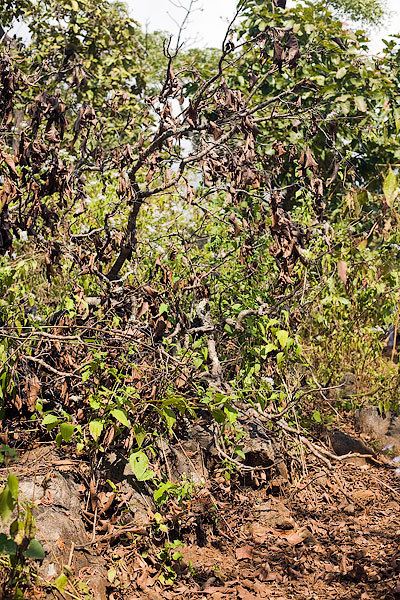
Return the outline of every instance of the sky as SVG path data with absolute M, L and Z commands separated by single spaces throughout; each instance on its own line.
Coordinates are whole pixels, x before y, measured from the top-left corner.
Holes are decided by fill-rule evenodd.
M 237 0 L 195 0 L 195 11 L 191 16 L 188 26 L 185 31 L 184 37 L 190 45 L 199 47 L 210 46 L 220 47 L 229 20 L 234 14 Z M 178 29 L 177 23 L 182 21 L 185 11 L 179 5 L 189 6 L 190 0 L 127 0 L 132 15 L 143 27 L 147 26 L 149 31 L 159 29 L 168 31 L 175 34 Z M 374 50 L 379 50 L 381 38 L 391 33 L 400 33 L 400 0 L 387 0 L 387 4 L 391 14 L 385 27 L 379 30 L 371 32 Z

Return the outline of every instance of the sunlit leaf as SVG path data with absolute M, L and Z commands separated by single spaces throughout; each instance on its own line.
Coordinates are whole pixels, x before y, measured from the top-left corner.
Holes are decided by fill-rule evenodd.
M 91 435 L 95 441 L 97 441 L 101 434 L 103 430 L 103 423 L 97 420 L 96 420 L 89 422 L 89 430 Z

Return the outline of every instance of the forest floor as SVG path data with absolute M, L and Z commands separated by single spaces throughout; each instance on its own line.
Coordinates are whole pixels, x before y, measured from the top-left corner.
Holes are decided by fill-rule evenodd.
M 234 477 L 230 483 L 217 475 L 179 503 L 172 500 L 158 509 L 154 504 L 135 509 L 133 521 L 123 521 L 123 507 L 132 501 L 132 489 L 115 494 L 101 492 L 96 499 L 98 510 L 93 512 L 88 499 L 90 465 L 50 447 L 39 445 L 12 467 L 25 494 L 34 492 L 34 502 L 37 507 L 38 539 L 47 546 L 47 577 L 39 569 L 40 585 L 26 588 L 25 598 L 74 598 L 78 600 L 203 600 L 253 600 L 267 598 L 275 600 L 400 600 L 400 524 L 399 517 L 400 479 L 395 468 L 385 465 L 356 465 L 350 462 L 332 462 L 331 468 L 313 455 L 298 454 L 297 476 L 279 484 L 257 477 Z M 60 569 L 71 575 L 63 594 L 44 581 L 54 580 Z M 7 592 L 0 586 L 0 600 L 8 600 Z M 5 581 L 0 568 L 0 584 Z M 80 545 L 82 539 L 90 541 Z
M 184 565 L 191 563 L 194 576 L 188 578 L 181 576 L 174 588 L 156 591 L 152 586 L 151 575 L 132 582 L 131 595 L 122 597 L 132 600 L 164 598 L 173 599 L 254 600 L 260 598 L 270 598 L 275 600 L 304 599 L 392 600 L 400 598 L 400 530 L 399 513 L 400 481 L 393 470 L 343 464 L 331 471 L 311 460 L 303 477 L 287 490 L 287 494 L 272 501 L 281 516 L 270 526 L 260 518 L 260 503 L 271 502 L 271 497 L 264 492 L 246 489 L 237 492 L 231 506 L 228 502 L 220 512 L 218 534 L 210 535 L 203 546 L 188 542 L 182 550 Z

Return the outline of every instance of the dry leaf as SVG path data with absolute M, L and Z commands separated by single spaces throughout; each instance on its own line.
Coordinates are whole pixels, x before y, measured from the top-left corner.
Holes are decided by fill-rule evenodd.
M 347 280 L 347 262 L 343 261 L 344 260 L 339 260 L 337 266 L 338 274 L 343 283 L 346 284 Z
M 247 559 L 251 560 L 253 556 L 253 548 L 248 543 L 247 545 L 237 548 L 235 553 L 237 560 L 240 560 Z
M 41 387 L 40 381 L 36 375 L 34 375 L 27 379 L 25 389 L 27 396 L 27 403 L 28 409 L 31 413 L 35 410 L 35 406 Z
M 244 588 L 243 587 L 239 587 L 238 590 L 238 597 L 242 600 L 257 600 L 257 597 L 253 594 Z

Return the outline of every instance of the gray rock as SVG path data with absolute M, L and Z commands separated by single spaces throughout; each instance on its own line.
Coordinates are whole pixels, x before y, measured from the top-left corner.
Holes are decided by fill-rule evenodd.
M 381 450 L 387 450 L 400 455 L 400 417 L 396 416 L 393 412 L 389 411 L 385 414 L 381 414 L 376 406 L 371 406 L 362 408 L 356 411 L 355 416 L 356 425 L 360 431 L 366 434 L 376 441 Z
M 93 595 L 93 600 L 106 600 L 107 573 L 104 558 L 95 555 L 93 549 L 88 553 L 79 551 L 79 547 L 87 544 L 89 540 L 81 514 L 81 505 L 78 485 L 70 474 L 57 471 L 57 466 L 53 464 L 60 458 L 53 450 L 41 448 L 23 455 L 21 462 L 24 467 L 23 475 L 18 477 L 18 466 L 14 470 L 19 480 L 19 501 L 33 503 L 34 507 L 33 513 L 36 520 L 36 539 L 41 543 L 46 554 L 45 558 L 39 569 L 39 575 L 50 582 L 61 573 L 64 565 L 69 565 L 74 576 L 84 572 L 84 578 Z M 8 534 L 9 524 L 1 526 L 0 531 Z

